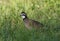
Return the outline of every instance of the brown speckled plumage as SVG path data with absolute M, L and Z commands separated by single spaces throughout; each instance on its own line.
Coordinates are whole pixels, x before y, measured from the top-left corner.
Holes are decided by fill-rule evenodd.
M 24 23 L 27 29 L 32 29 L 33 28 L 38 29 L 44 26 L 43 25 L 43 24 L 39 22 L 28 18 L 25 12 L 20 13 L 23 14 L 21 16 L 25 16 L 25 18 L 23 18 Z M 24 15 L 24 14 L 25 14 L 26 15 Z

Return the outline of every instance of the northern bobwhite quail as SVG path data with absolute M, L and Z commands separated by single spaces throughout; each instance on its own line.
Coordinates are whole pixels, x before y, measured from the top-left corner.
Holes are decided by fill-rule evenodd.
M 26 13 L 25 12 L 21 12 L 21 15 L 20 15 L 23 19 L 25 25 L 27 29 L 32 29 L 33 28 L 38 29 L 43 27 L 43 24 L 39 22 L 28 18 Z

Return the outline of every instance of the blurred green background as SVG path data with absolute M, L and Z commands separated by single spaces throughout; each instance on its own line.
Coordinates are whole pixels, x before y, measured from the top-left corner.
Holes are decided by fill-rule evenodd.
M 0 41 L 60 41 L 60 0 L 0 0 Z M 30 19 L 32 19 L 40 22 L 44 24 L 45 25 L 45 29 L 48 29 L 43 32 L 40 32 L 37 34 L 32 31 L 27 30 L 24 25 L 22 18 L 20 17 L 20 13 L 23 11 L 25 11 Z

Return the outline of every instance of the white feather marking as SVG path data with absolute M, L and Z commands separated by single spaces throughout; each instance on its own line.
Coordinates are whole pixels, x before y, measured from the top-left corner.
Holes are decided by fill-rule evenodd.
M 25 18 L 25 16 L 22 16 L 22 18 Z

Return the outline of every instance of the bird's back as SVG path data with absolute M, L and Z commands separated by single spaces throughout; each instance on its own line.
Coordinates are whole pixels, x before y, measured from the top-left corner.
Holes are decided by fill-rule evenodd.
M 42 27 L 44 27 L 42 26 L 44 25 L 39 22 L 34 20 L 29 19 L 25 19 L 24 22 L 26 27 L 29 29 L 35 28 L 38 29 Z

